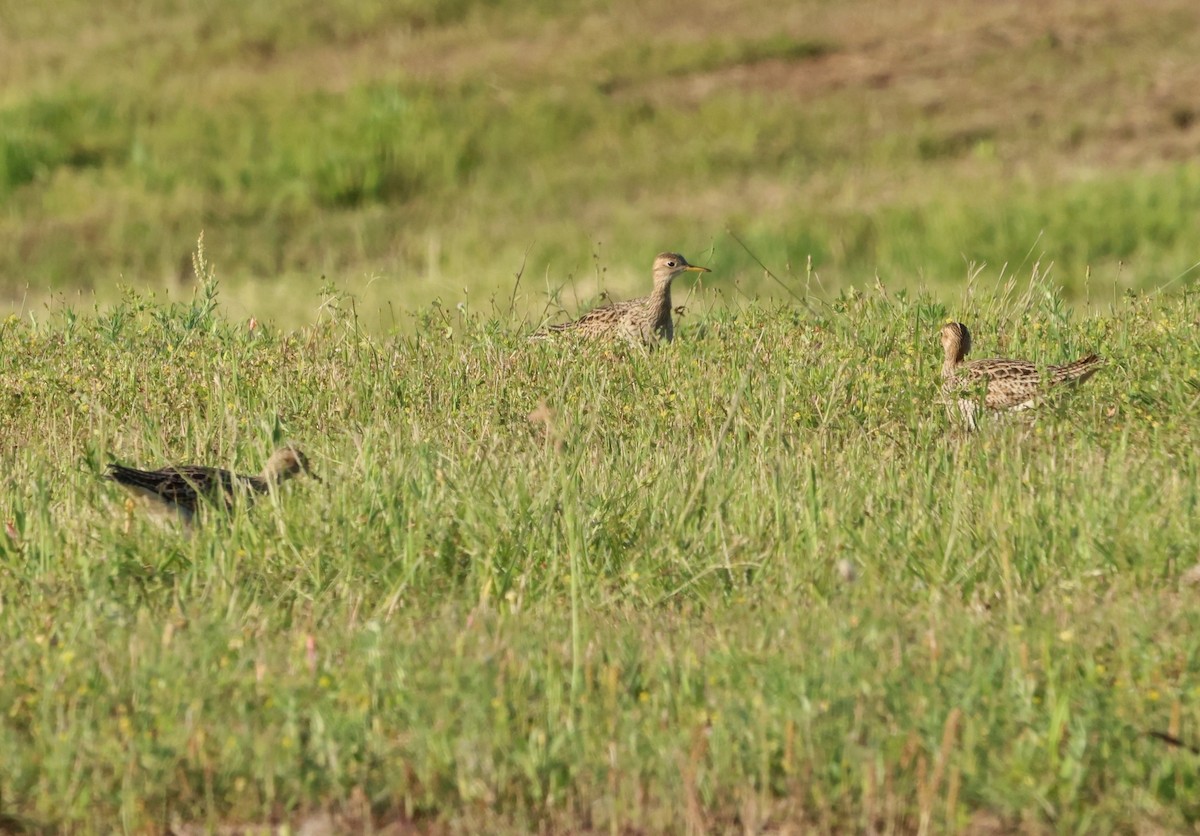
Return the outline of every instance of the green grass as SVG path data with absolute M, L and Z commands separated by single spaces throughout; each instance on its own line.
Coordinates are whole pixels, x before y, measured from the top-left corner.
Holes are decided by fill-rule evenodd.
M 1155 15 L 1057 0 L 1024 17 L 1002 6 L 971 16 L 937 3 L 905 12 L 878 0 L 797 3 L 785 14 L 764 0 L 737 5 L 704 0 L 683 16 L 652 3 L 587 4 L 491 2 L 315 3 L 222 2 L 196 11 L 162 0 L 130 14 L 117 7 L 94 8 L 75 1 L 62 8 L 12 10 L 10 46 L 0 63 L 0 284 L 8 310 L 24 313 L 55 297 L 86 308 L 119 301 L 121 285 L 188 297 L 186 256 L 202 229 L 233 308 L 248 316 L 269 309 L 280 325 L 303 324 L 318 290 L 330 281 L 374 307 L 388 300 L 411 308 L 507 293 L 518 269 L 556 288 L 589 273 L 595 258 L 620 295 L 643 289 L 652 254 L 667 248 L 706 256 L 715 286 L 764 296 L 780 293 L 727 231 L 775 264 L 812 262 L 830 295 L 881 276 L 895 287 L 955 287 L 973 262 L 1026 269 L 1050 258 L 1067 298 L 1083 297 L 1088 270 L 1102 287 L 1157 288 L 1195 267 L 1199 147 L 1190 75 L 1160 68 L 1187 64 L 1199 46 L 1196 8 L 1176 0 L 1157 0 Z M 516 300 L 524 312 L 537 313 L 545 300 L 535 293 Z
M 0 766 L 3 813 L 58 832 L 158 832 L 168 824 L 302 823 L 317 810 L 332 810 L 344 832 L 412 823 L 421 830 L 737 831 L 770 826 L 825 830 L 1010 828 L 1080 831 L 1194 827 L 1198 759 L 1145 736 L 1156 729 L 1199 743 L 1196 607 L 1181 577 L 1199 558 L 1196 406 L 1200 393 L 1199 296 L 1130 296 L 1077 317 L 1045 279 L 1002 283 L 985 273 L 949 305 L 926 293 L 847 292 L 826 303 L 739 303 L 683 317 L 675 344 L 652 354 L 527 343 L 519 321 L 444 307 L 427 308 L 396 332 L 368 334 L 351 297 L 330 296 L 302 330 L 254 329 L 225 316 L 211 282 L 191 303 L 168 305 L 136 294 L 93 314 L 60 307 L 44 319 L 9 319 L 1 325 L 6 537 L 0 538 Z M 1088 385 L 1050 408 L 965 436 L 951 429 L 937 404 L 937 329 L 948 314 L 974 324 L 978 355 L 1007 354 L 1056 363 L 1095 349 L 1111 361 Z M 97 476 L 109 457 L 143 465 L 198 459 L 254 471 L 283 438 L 303 446 L 325 484 L 302 480 L 187 537 L 127 514 L 121 494 Z
M 0 62 L 0 292 L 9 315 L 0 320 L 0 826 L 55 832 L 188 833 L 273 822 L 296 832 L 328 812 L 334 832 L 1037 832 L 1188 831 L 1200 820 L 1198 757 L 1147 735 L 1159 731 L 1200 746 L 1198 619 L 1187 572 L 1200 561 L 1198 204 L 1197 8 L 1193 2 L 993 4 L 700 0 L 690 6 L 457 0 L 112 5 L 7 8 Z M 977 356 L 1021 356 L 1050 365 L 1098 350 L 1110 363 L 1061 402 L 964 436 L 938 406 L 937 330 L 948 316 L 971 325 Z M 305 448 L 324 483 L 301 479 L 186 536 L 130 514 L 103 465 L 202 461 L 253 472 L 284 439 Z M 678 287 L 677 342 L 652 354 L 527 343 L 534 321 L 645 290 L 651 256 L 667 247 L 715 271 Z M 188 278 L 199 231 L 215 265 Z

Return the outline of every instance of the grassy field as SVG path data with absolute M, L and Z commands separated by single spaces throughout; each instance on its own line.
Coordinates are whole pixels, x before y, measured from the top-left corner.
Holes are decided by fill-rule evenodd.
M 1081 301 L 1089 270 L 1098 287 L 1156 288 L 1193 268 L 1200 207 L 1199 7 L 1191 0 L 1057 0 L 1040 4 L 800 0 L 796 2 L 698 0 L 682 10 L 664 0 L 606 3 L 422 0 L 385 4 L 352 0 L 220 0 L 197 9 L 166 0 L 137 5 L 66 0 L 54 7 L 8 4 L 0 28 L 0 286 L 8 310 L 24 313 L 54 297 L 85 308 L 118 300 L 123 284 L 189 299 L 187 258 L 201 229 L 221 273 L 230 313 L 302 325 L 326 283 L 355 295 L 365 309 L 506 298 L 524 265 L 520 309 L 537 316 L 555 289 L 571 285 L 587 298 L 608 287 L 622 296 L 643 288 L 653 254 L 672 248 L 714 268 L 711 285 L 733 295 L 781 295 L 730 232 L 778 271 L 803 276 L 809 257 L 829 296 L 880 275 L 891 287 L 960 287 L 972 263 L 1019 270 L 1052 262 L 1067 298 Z
M 519 322 L 431 307 L 406 334 L 366 335 L 347 297 L 323 305 L 310 326 L 287 332 L 225 319 L 211 283 L 190 304 L 166 306 L 132 294 L 110 310 L 2 325 L 6 536 L 0 539 L 0 795 L 6 816 L 54 832 L 198 832 L 235 823 L 333 827 L 332 832 L 650 832 L 1183 831 L 1195 827 L 1200 758 L 1147 736 L 1157 731 L 1200 744 L 1200 625 L 1187 573 L 1199 560 L 1200 295 L 1128 296 L 1102 314 L 1075 316 L 1045 280 L 996 284 L 984 276 L 951 303 L 884 289 L 779 305 L 759 303 L 683 317 L 675 344 L 649 355 L 617 348 L 576 351 L 525 341 Z M 975 324 L 977 350 L 1057 362 L 1097 349 L 1111 362 L 1092 382 L 1051 408 L 966 435 L 952 429 L 938 404 L 937 329 L 948 313 Z M 253 472 L 284 438 L 304 446 L 324 484 L 299 479 L 257 505 L 182 534 L 130 513 L 116 487 L 97 478 L 109 457 L 146 466 L 180 459 L 216 462 Z
M 0 19 L 0 605 L 0 832 L 304 833 L 1194 832 L 1200 798 L 1200 526 L 1200 165 L 1200 8 L 1191 0 L 1053 0 L 1044 4 L 911 2 L 584 3 L 449 0 L 62 4 L 5 4 Z M 949 316 L 972 326 L 976 356 L 1015 356 L 1053 365 L 1096 350 L 1109 365 L 1069 397 L 969 435 L 951 427 L 940 404 L 938 329 Z M 287 440 L 306 450 L 318 473 L 184 533 L 146 520 L 101 473 L 110 459 L 145 467 L 192 460 L 254 472 Z M 669 246 L 715 272 L 677 285 L 677 341 L 657 353 L 527 342 L 536 321 L 577 311 L 600 293 L 645 293 L 652 255 Z M 209 264 L 191 268 L 200 230 Z

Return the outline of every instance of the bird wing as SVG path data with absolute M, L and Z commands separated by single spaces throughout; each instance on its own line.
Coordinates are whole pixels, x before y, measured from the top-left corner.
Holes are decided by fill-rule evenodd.
M 942 386 L 946 394 L 954 398 L 981 398 L 988 409 L 1009 409 L 1025 402 L 1037 394 L 1039 382 L 1038 370 L 1034 364 L 1025 361 L 1001 359 L 982 359 L 960 364 Z
M 200 496 L 210 497 L 223 496 L 226 505 L 230 503 L 233 477 L 228 471 L 200 466 L 177 466 L 148 471 L 112 463 L 108 466 L 107 477 L 125 486 L 158 496 L 162 500 L 195 511 Z
M 979 360 L 964 364 L 956 371 L 956 376 L 962 379 L 967 386 L 977 385 L 986 380 L 987 389 L 986 404 L 989 408 L 1007 409 L 1028 405 L 1051 389 L 1065 383 L 1079 382 L 1088 378 L 1103 364 L 1103 360 L 1094 354 L 1068 364 L 1041 368 L 1029 361 L 1001 359 Z
M 981 359 L 962 364 L 956 371 L 956 375 L 973 381 L 984 379 L 991 381 L 1038 381 L 1040 377 L 1038 367 L 1029 361 L 1002 359 Z
M 571 322 L 557 324 L 548 326 L 548 330 L 555 331 L 563 331 L 596 326 L 603 326 L 619 322 L 627 312 L 636 307 L 640 300 L 629 300 L 602 305 L 590 310 Z

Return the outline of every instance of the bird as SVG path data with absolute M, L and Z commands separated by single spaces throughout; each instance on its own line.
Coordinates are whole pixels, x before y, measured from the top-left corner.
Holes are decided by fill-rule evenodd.
M 301 450 L 289 444 L 273 452 L 259 475 L 240 475 L 224 469 L 199 465 L 176 465 L 153 470 L 142 470 L 112 462 L 107 467 L 105 478 L 118 483 L 136 497 L 146 500 L 152 512 L 161 517 L 181 519 L 185 524 L 191 524 L 204 501 L 231 511 L 238 493 L 249 495 L 267 493 L 275 485 L 302 472 L 320 483 L 320 478 L 311 471 L 307 458 Z
M 622 337 L 642 346 L 653 347 L 660 341 L 670 342 L 673 338 L 672 308 L 670 291 L 672 280 L 686 272 L 704 273 L 711 272 L 708 268 L 689 264 L 685 257 L 676 252 L 664 252 L 656 256 L 653 265 L 653 291 L 647 296 L 601 306 L 593 309 L 571 322 L 550 325 L 532 335 L 533 339 L 543 339 L 553 334 L 572 334 L 586 338 Z
M 983 392 L 983 407 L 993 412 L 1013 412 L 1031 408 L 1047 394 L 1087 380 L 1106 362 L 1102 357 L 1092 354 L 1070 363 L 1041 368 L 1029 361 L 1006 359 L 984 359 L 964 361 L 971 348 L 971 335 L 966 326 L 958 322 L 949 322 L 939 331 L 944 354 L 942 391 L 949 409 L 956 406 L 968 429 L 975 430 L 978 405 L 978 393 Z

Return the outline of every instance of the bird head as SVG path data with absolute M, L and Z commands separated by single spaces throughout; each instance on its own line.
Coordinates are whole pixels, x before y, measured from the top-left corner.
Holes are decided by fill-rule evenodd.
M 942 327 L 940 334 L 941 343 L 947 360 L 954 363 L 961 362 L 971 350 L 971 336 L 966 326 L 957 322 L 949 322 Z
M 670 252 L 665 252 L 660 254 L 655 258 L 653 270 L 654 284 L 658 286 L 669 283 L 675 278 L 685 272 L 695 272 L 699 273 L 710 272 L 708 268 L 689 264 L 681 254 Z
M 306 475 L 318 482 L 322 480 L 311 470 L 307 457 L 299 448 L 289 444 L 275 451 L 265 465 L 263 474 L 268 480 L 279 482 L 301 473 Z

